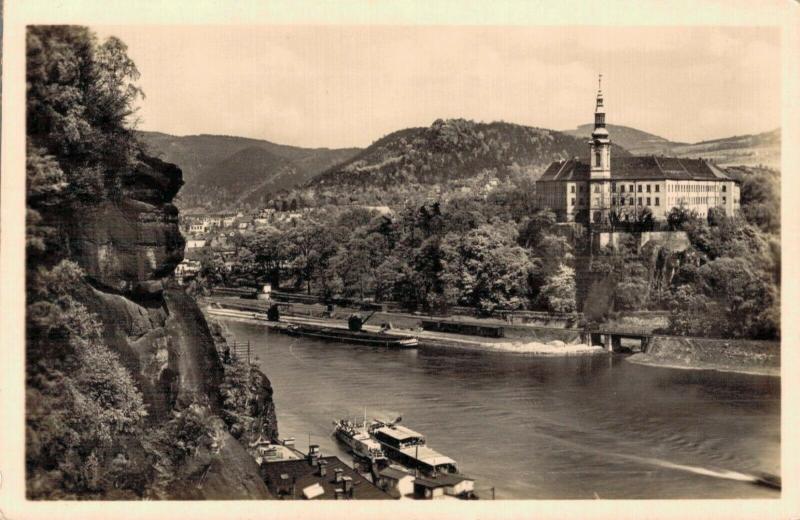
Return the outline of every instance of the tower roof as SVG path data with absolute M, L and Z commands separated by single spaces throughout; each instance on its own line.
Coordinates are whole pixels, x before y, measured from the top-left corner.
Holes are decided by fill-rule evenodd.
M 595 113 L 605 113 L 604 106 L 602 88 L 601 84 L 602 78 L 602 74 L 599 74 L 598 79 L 598 88 L 596 100 L 596 104 Z

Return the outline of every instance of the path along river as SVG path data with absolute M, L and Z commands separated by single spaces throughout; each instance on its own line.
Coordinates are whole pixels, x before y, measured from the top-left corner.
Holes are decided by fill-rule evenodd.
M 401 415 L 404 424 L 425 434 L 430 446 L 457 460 L 461 471 L 475 478 L 478 491 L 495 487 L 497 498 L 579 499 L 584 498 L 712 498 L 779 497 L 779 492 L 753 485 L 751 476 L 761 471 L 780 474 L 780 378 L 642 366 L 626 362 L 623 357 L 606 355 L 546 358 L 514 354 L 438 348 L 399 351 L 321 342 L 268 331 L 263 325 L 225 319 L 225 323 L 238 342 L 251 341 L 253 355 L 272 382 L 281 436 L 296 436 L 298 449 L 306 450 L 310 433 L 312 443 L 320 444 L 324 454 L 334 454 L 349 462 L 347 454 L 331 436 L 333 420 L 344 416 L 363 417 L 365 407 L 369 417 L 388 419 Z

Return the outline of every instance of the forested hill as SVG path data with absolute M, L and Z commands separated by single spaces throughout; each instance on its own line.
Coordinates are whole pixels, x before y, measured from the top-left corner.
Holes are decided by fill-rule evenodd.
M 313 179 L 305 187 L 304 196 L 336 198 L 356 196 L 355 191 L 373 191 L 385 204 L 394 191 L 409 192 L 446 193 L 461 189 L 477 192 L 509 179 L 524 177 L 534 181 L 552 161 L 578 156 L 588 158 L 588 146 L 586 140 L 555 131 L 501 122 L 482 123 L 461 119 L 440 120 L 427 127 L 403 129 L 381 138 L 349 160 L 331 168 Z M 630 155 L 624 149 L 615 146 L 614 154 Z
M 175 136 L 158 132 L 137 132 L 138 137 L 152 154 L 177 165 L 183 170 L 185 185 L 181 192 L 181 205 L 185 207 L 196 204 L 215 206 L 245 202 L 259 204 L 270 197 L 273 191 L 287 189 L 303 183 L 333 165 L 348 159 L 358 152 L 358 148 L 335 149 L 319 148 L 304 148 L 278 144 L 268 141 L 235 136 L 209 135 Z

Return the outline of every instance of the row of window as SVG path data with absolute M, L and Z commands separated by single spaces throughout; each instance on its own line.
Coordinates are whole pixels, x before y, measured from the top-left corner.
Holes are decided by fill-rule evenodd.
M 699 185 L 679 184 L 673 185 L 667 184 L 667 191 L 672 192 L 710 192 L 719 191 L 726 192 L 727 185 L 721 184 L 721 190 L 717 190 L 717 185 Z M 641 193 L 645 192 L 649 193 L 653 192 L 660 193 L 660 184 L 627 184 L 622 184 L 612 183 L 611 190 L 614 194 L 619 186 L 619 193 L 626 193 L 626 185 L 628 192 L 633 193 L 635 190 L 634 186 L 636 186 L 636 192 Z M 600 193 L 600 184 L 594 184 L 594 192 Z M 570 185 L 570 193 L 576 193 L 576 185 Z M 584 186 L 579 184 L 578 191 L 584 192 Z
M 696 205 L 707 205 L 711 203 L 717 204 L 717 201 L 710 201 L 710 197 L 679 197 L 670 202 L 677 205 L 681 204 Z M 660 206 L 660 197 L 637 197 L 636 202 L 639 206 L 646 205 Z M 612 205 L 616 205 L 619 199 L 619 205 L 623 206 L 627 205 L 634 206 L 634 197 L 626 198 L 621 196 L 618 200 L 615 196 L 611 201 Z M 571 206 L 576 206 L 576 198 L 572 197 L 570 201 Z M 579 205 L 584 205 L 585 199 L 581 197 L 578 201 Z M 726 197 L 721 197 L 721 203 L 726 205 Z M 600 206 L 599 199 L 595 199 L 594 206 Z
M 651 197 L 646 197 L 644 200 L 647 201 L 645 205 L 650 206 L 652 201 L 654 200 L 653 206 L 660 206 L 660 197 L 656 197 L 652 200 Z M 619 200 L 619 206 L 626 206 L 626 200 L 623 196 Z M 634 199 L 635 198 L 631 197 L 627 199 L 628 201 L 628 205 L 634 205 Z M 638 197 L 638 204 L 639 206 L 643 205 L 643 197 Z M 612 205 L 616 205 L 617 200 L 615 196 L 612 200 Z

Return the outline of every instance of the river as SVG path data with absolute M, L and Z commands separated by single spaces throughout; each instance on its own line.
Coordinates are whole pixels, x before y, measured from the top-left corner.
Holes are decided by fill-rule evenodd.
M 497 498 L 570 499 L 595 498 L 778 498 L 779 492 L 751 484 L 751 476 L 759 472 L 780 473 L 780 379 L 763 376 L 652 367 L 629 363 L 617 355 L 546 358 L 514 354 L 438 348 L 399 351 L 321 342 L 269 332 L 263 325 L 235 320 L 223 320 L 238 342 L 250 340 L 253 355 L 272 382 L 281 437 L 295 436 L 299 449 L 306 450 L 309 437 L 326 453 L 351 461 L 332 436 L 332 420 L 345 416 L 362 418 L 365 407 L 369 416 L 389 420 L 401 414 L 403 424 L 425 434 L 430 446 L 458 461 L 460 470 L 476 479 L 476 488 L 483 497 L 494 486 Z

